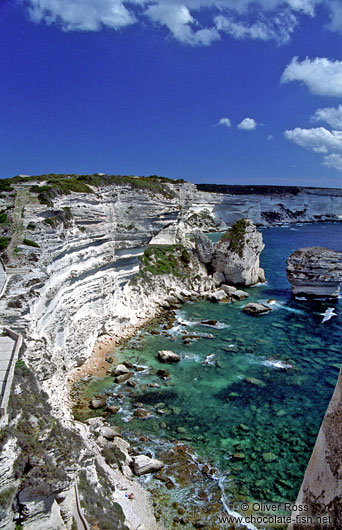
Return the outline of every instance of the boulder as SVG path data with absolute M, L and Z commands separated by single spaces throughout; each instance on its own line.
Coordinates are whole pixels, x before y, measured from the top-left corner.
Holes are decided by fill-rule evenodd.
M 247 286 L 255 284 L 259 282 L 260 261 L 260 254 L 264 247 L 261 233 L 257 231 L 255 226 L 250 219 L 241 219 L 234 224 L 222 237 L 215 245 L 213 257 L 211 264 L 215 272 L 220 272 L 224 275 L 226 283 L 237 285 L 243 285 Z
M 246 292 L 242 290 L 237 290 L 232 294 L 232 298 L 239 300 L 242 300 L 250 296 L 249 295 L 247 292 Z
M 223 273 L 222 272 L 216 271 L 213 275 L 213 281 L 216 287 L 218 287 L 225 281 L 225 277 Z
M 162 351 L 158 351 L 158 358 L 161 362 L 166 363 L 175 363 L 180 361 L 181 359 L 180 355 L 177 354 L 171 351 L 165 350 L 160 350 Z
M 129 370 L 129 372 L 116 377 L 115 378 L 115 382 L 119 384 L 120 384 L 131 378 L 134 375 L 132 371 L 131 373 Z
M 128 368 L 123 364 L 119 364 L 114 370 L 114 375 L 116 376 L 120 376 L 126 374 L 130 372 L 129 368 Z
M 120 409 L 120 406 L 113 405 L 109 405 L 106 407 L 106 411 L 110 412 L 112 414 L 117 414 Z
M 151 412 L 150 412 L 145 409 L 141 408 L 137 408 L 133 413 L 133 416 L 141 419 L 145 419 L 151 416 Z
M 323 297 L 336 298 L 340 291 L 340 284 L 342 280 L 342 253 L 322 247 L 310 247 L 299 249 L 290 256 L 287 262 L 287 277 L 290 284 L 293 295 L 309 297 Z
M 218 302 L 227 298 L 227 294 L 223 289 L 213 292 L 209 297 L 209 299 L 214 302 Z
M 97 397 L 93 397 L 90 401 L 90 408 L 97 410 L 96 409 L 104 408 L 106 405 L 106 399 Z
M 156 459 L 150 458 L 145 455 L 139 455 L 133 458 L 133 468 L 135 475 L 140 476 L 146 474 L 153 473 L 159 471 L 163 468 L 163 463 Z
M 259 282 L 264 283 L 266 282 L 265 272 L 263 268 L 259 267 L 259 279 L 258 277 Z
M 242 310 L 247 313 L 254 316 L 259 316 L 264 315 L 272 311 L 272 308 L 264 304 L 254 303 L 250 303 L 245 306 L 244 306 Z
M 201 263 L 207 265 L 211 262 L 213 254 L 213 245 L 209 238 L 201 231 L 197 231 L 195 234 L 195 247 L 198 258 Z
M 161 369 L 157 371 L 156 375 L 162 379 L 168 379 L 170 378 L 170 374 L 167 370 L 163 369 Z
M 237 288 L 236 287 L 224 284 L 222 284 L 221 287 L 222 291 L 223 289 L 227 295 L 232 296 L 237 290 Z
M 125 440 L 119 437 L 115 437 L 113 440 L 113 446 L 117 447 L 122 453 L 127 454 L 130 447 L 130 444 Z
M 115 437 L 120 437 L 121 435 L 121 430 L 117 427 L 108 427 L 106 426 L 101 429 L 100 434 L 102 437 L 109 441 L 114 440 Z

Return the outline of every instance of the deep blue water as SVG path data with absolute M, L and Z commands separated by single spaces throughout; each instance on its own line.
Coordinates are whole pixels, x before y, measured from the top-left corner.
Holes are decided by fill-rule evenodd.
M 205 459 L 214 463 L 228 478 L 225 484 L 226 491 L 234 495 L 240 494 L 250 499 L 281 501 L 295 499 L 322 420 L 333 391 L 341 361 L 341 326 L 342 316 L 340 300 L 333 302 L 293 300 L 286 276 L 286 260 L 293 251 L 306 246 L 324 246 L 342 251 L 342 224 L 305 224 L 301 226 L 262 229 L 265 246 L 260 263 L 265 270 L 267 283 L 246 290 L 250 293 L 249 301 L 276 299 L 274 310 L 268 315 L 257 318 L 247 315 L 241 311 L 245 301 L 228 304 L 213 304 L 209 302 L 186 303 L 178 313 L 172 330 L 165 330 L 163 323 L 154 326 L 161 335 L 151 335 L 148 329 L 119 350 L 119 356 L 152 367 L 148 373 L 142 372 L 137 380 L 138 386 L 122 402 L 122 410 L 114 419 L 127 430 L 148 433 L 158 439 L 174 438 L 187 441 Z M 161 365 L 155 356 L 160 349 L 170 349 L 181 354 L 182 360 L 178 365 Z M 132 405 L 135 401 L 143 402 L 143 407 L 153 413 L 150 419 L 125 422 L 131 417 Z M 111 378 L 88 385 L 87 395 L 105 390 L 116 390 Z M 322 314 L 328 306 L 336 306 L 338 316 L 322 325 Z M 184 346 L 183 333 L 198 335 L 211 333 L 214 338 L 202 338 Z M 165 383 L 154 372 L 165 367 L 171 374 L 171 380 Z M 202 319 L 216 319 L 220 324 L 216 327 L 209 327 L 199 323 Z M 212 364 L 206 366 L 201 363 L 207 356 L 213 354 Z M 291 366 L 289 370 L 279 369 L 279 361 Z M 149 388 L 147 383 L 159 383 L 161 388 Z M 161 416 L 156 410 L 165 411 Z

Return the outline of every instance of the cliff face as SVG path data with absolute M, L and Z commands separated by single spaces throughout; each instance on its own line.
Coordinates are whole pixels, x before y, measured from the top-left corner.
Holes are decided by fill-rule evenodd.
M 0 299 L 2 322 L 23 335 L 25 346 L 23 359 L 37 380 L 32 379 L 32 394 L 43 403 L 49 402 L 52 409 L 47 412 L 34 404 L 35 415 L 23 419 L 34 433 L 42 423 L 42 440 L 59 440 L 57 456 L 48 464 L 66 472 L 61 479 L 51 483 L 51 497 L 25 490 L 21 495 L 22 508 L 7 502 L 8 509 L 0 524 L 0 528 L 15 529 L 14 515 L 27 518 L 27 527 L 54 530 L 60 527 L 70 528 L 72 521 L 69 497 L 77 471 L 73 462 L 66 464 L 67 453 L 77 448 L 78 467 L 83 467 L 96 497 L 89 501 L 93 504 L 107 495 L 100 473 L 89 454 L 65 429 L 73 429 L 67 390 L 67 377 L 71 370 L 81 365 L 91 354 L 97 339 L 111 336 L 118 339 L 130 333 L 133 326 L 139 326 L 171 304 L 166 299 L 168 295 L 179 301 L 195 293 L 201 296 L 213 289 L 214 283 L 207 276 L 206 268 L 181 252 L 180 257 L 191 271 L 187 276 L 153 275 L 127 283 L 139 271 L 139 260 L 147 243 L 190 246 L 184 237 L 184 230 L 224 228 L 242 217 L 248 217 L 260 224 L 315 220 L 318 215 L 336 219 L 342 215 L 342 196 L 322 192 L 300 192 L 296 197 L 286 193 L 282 196 L 231 196 L 198 191 L 194 185 L 186 183 L 167 185 L 170 195 L 138 188 L 122 182 L 113 185 L 91 186 L 91 192 L 71 192 L 55 195 L 44 204 L 39 201 L 37 192 L 28 191 L 32 183 L 19 182 L 0 197 L 0 206 L 9 218 L 0 226 L 3 238 L 12 236 L 7 251 L 7 273 L 9 281 L 5 293 Z M 1 493 L 8 491 L 10 502 L 18 485 L 15 469 L 21 452 L 16 439 L 20 435 L 11 427 L 2 453 L 7 457 L 0 459 Z M 231 281 L 248 284 L 257 280 L 262 241 L 253 236 L 253 263 L 246 282 L 227 276 Z M 13 395 L 21 396 L 23 409 L 26 402 L 21 368 L 14 379 Z M 28 474 L 46 467 L 43 455 L 40 460 L 31 459 L 25 469 Z M 12 409 L 13 425 L 21 411 Z M 46 455 L 57 448 L 46 446 Z M 122 525 L 122 516 L 118 514 L 117 526 Z M 70 438 L 63 451 L 62 441 Z M 154 528 L 155 522 L 149 522 L 147 528 Z M 46 416 L 52 421 L 41 423 Z M 245 265 L 251 256 L 245 254 Z M 154 259 L 147 267 L 155 267 Z M 40 187 L 46 183 L 38 181 Z M 54 429 L 58 424 L 58 434 Z
M 296 188 L 293 192 L 286 191 L 286 187 L 279 189 L 275 189 L 267 194 L 255 193 L 248 187 L 245 194 L 221 193 L 210 193 L 202 191 L 197 191 L 192 208 L 199 209 L 206 207 L 218 218 L 223 220 L 226 224 L 231 225 L 236 221 L 242 218 L 250 218 L 255 224 L 267 226 L 285 223 L 310 222 L 333 220 L 342 220 L 342 190 L 332 190 L 321 188 Z
M 213 269 L 217 272 L 223 274 L 226 282 L 233 284 L 247 286 L 252 285 L 264 279 L 263 271 L 260 267 L 260 254 L 264 247 L 262 239 L 262 234 L 256 230 L 255 226 L 250 219 L 243 219 L 236 222 L 233 226 L 217 243 L 214 248 L 214 253 L 212 263 Z
M 307 523 L 302 526 L 300 508 L 292 514 L 292 520 L 299 522 L 288 525 L 288 530 L 305 530 L 309 521 L 310 527 L 314 530 L 324 527 L 337 529 L 342 527 L 342 513 L 341 509 L 342 489 L 342 448 L 341 444 L 342 430 L 342 376 L 340 372 L 334 393 L 330 402 L 317 438 L 315 446 L 311 457 L 295 504 L 299 506 L 308 506 L 305 514 Z
M 342 254 L 338 252 L 328 249 L 319 247 L 311 247 L 297 250 L 288 258 L 286 271 L 288 279 L 291 285 L 292 293 L 295 295 L 313 297 L 329 297 L 336 298 L 340 291 L 340 284 L 342 280 Z

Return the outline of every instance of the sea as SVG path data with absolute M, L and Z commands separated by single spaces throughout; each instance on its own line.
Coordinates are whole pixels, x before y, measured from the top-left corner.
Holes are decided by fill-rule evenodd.
M 261 255 L 261 266 L 265 269 L 266 283 L 245 289 L 249 295 L 248 302 L 270 302 L 272 313 L 256 318 L 241 311 L 247 300 L 231 303 L 187 302 L 169 318 L 156 321 L 112 353 L 116 362 L 127 360 L 143 368 L 134 377 L 135 387 L 124 384 L 118 389 L 111 376 L 100 379 L 95 377 L 80 386 L 79 394 L 86 404 L 93 395 L 106 394 L 110 403 L 121 405 L 120 412 L 107 420 L 122 427 L 124 435 L 142 451 L 167 461 L 166 475 L 172 482 L 158 481 L 149 476 L 142 479 L 170 520 L 174 525 L 183 519 L 182 528 L 192 528 L 194 517 L 208 517 L 208 528 L 221 528 L 217 521 L 218 514 L 240 512 L 234 501 L 294 503 L 323 418 L 334 389 L 341 364 L 342 312 L 341 300 L 307 300 L 293 297 L 286 275 L 286 260 L 298 247 L 321 246 L 342 252 L 342 223 L 313 223 L 261 228 L 265 247 Z M 181 355 L 181 362 L 173 365 L 162 365 L 157 358 L 158 350 L 171 350 Z M 85 406 L 75 411 L 76 418 L 83 420 L 100 413 Z M 149 413 L 146 419 L 135 418 L 132 413 L 138 405 Z M 323 315 L 328 307 L 334 307 L 337 315 L 322 324 Z M 178 452 L 182 458 L 183 471 L 179 470 L 172 455 Z M 168 370 L 170 378 L 162 379 L 156 372 L 161 369 Z M 208 234 L 216 242 L 222 234 Z

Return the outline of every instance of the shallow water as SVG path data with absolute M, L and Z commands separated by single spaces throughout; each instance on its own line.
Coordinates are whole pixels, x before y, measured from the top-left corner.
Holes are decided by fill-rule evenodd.
M 225 489 L 227 494 L 241 495 L 251 500 L 294 501 L 296 496 L 322 420 L 333 391 L 341 361 L 341 302 L 309 302 L 292 299 L 285 272 L 287 256 L 300 247 L 317 245 L 342 250 L 342 224 L 308 224 L 303 226 L 274 228 L 262 230 L 266 247 L 262 254 L 262 264 L 266 273 L 267 283 L 246 290 L 250 293 L 249 301 L 276 299 L 272 313 L 258 318 L 244 314 L 241 310 L 246 301 L 230 304 L 213 304 L 209 302 L 187 303 L 177 313 L 173 329 L 165 330 L 163 322 L 146 330 L 116 352 L 116 356 L 133 361 L 151 368 L 137 375 L 138 388 L 129 389 L 128 397 L 119 401 L 123 408 L 113 419 L 134 437 L 137 432 L 150 434 L 155 442 L 149 449 L 158 455 L 158 439 L 176 439 L 185 441 L 206 461 L 212 462 L 226 478 Z M 104 380 L 94 381 L 84 388 L 83 397 L 88 398 L 101 392 L 118 392 L 111 376 Z M 178 365 L 162 365 L 156 358 L 157 350 L 168 349 L 181 354 L 182 360 Z M 147 420 L 132 419 L 132 403 L 140 401 L 153 415 Z M 336 306 L 338 316 L 321 325 L 322 315 L 326 308 Z M 166 369 L 171 375 L 170 381 L 163 381 L 154 372 L 161 368 Z M 183 333 L 202 337 L 186 346 L 183 341 Z M 212 327 L 199 323 L 205 319 L 217 320 L 219 325 Z M 95 413 L 88 410 L 78 414 L 83 418 Z M 149 388 L 148 383 L 158 383 L 161 388 Z M 150 334 L 151 329 L 162 332 L 158 335 Z M 209 333 L 214 338 L 205 338 Z M 207 358 L 207 365 L 201 364 Z M 112 402 L 119 402 L 114 396 Z

